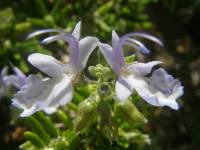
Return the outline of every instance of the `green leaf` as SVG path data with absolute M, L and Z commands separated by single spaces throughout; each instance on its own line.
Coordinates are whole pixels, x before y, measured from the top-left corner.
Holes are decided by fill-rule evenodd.
M 62 122 L 69 128 L 72 128 L 73 126 L 72 122 L 71 121 L 65 112 L 61 110 L 59 110 L 55 113 L 57 113 L 57 115 Z
M 79 130 L 85 129 L 90 126 L 92 122 L 96 116 L 97 115 L 96 108 L 97 110 L 97 105 L 95 104 L 95 100 L 91 98 L 89 98 L 81 102 L 78 106 L 77 111 L 77 115 L 75 120 L 75 124 L 74 124 L 76 131 L 81 131 Z
M 64 5 L 63 4 L 63 0 L 56 0 L 52 10 L 51 13 L 53 17 L 56 13 L 59 13 L 60 9 L 59 11 L 60 6 Z
M 42 139 L 36 134 L 32 132 L 28 131 L 24 133 L 25 136 L 35 147 L 40 148 L 44 148 L 45 146 L 45 145 Z
M 68 148 L 68 150 L 73 150 L 77 148 L 79 146 L 81 139 L 77 133 L 75 131 L 71 130 L 67 130 L 64 134 L 64 135 L 66 139 L 69 143 Z
M 44 115 L 45 114 L 41 112 L 37 112 L 35 115 L 36 119 L 42 124 L 46 132 L 52 137 L 57 137 L 58 135 L 58 130 L 53 123 L 49 117 Z
M 114 108 L 114 112 L 115 116 L 120 118 L 125 121 L 131 124 L 138 124 L 143 123 L 141 124 L 147 123 L 147 119 L 144 116 L 131 101 L 128 100 L 124 102 L 116 102 Z
M 19 146 L 19 148 L 25 150 L 29 149 L 34 145 L 29 141 L 27 141 L 25 142 Z
M 43 0 L 34 0 L 35 4 L 37 8 L 37 10 L 41 15 L 42 16 L 44 17 L 45 16 L 48 14 L 48 11 Z
M 27 118 L 26 119 L 29 126 L 33 131 L 34 132 L 40 137 L 41 137 L 42 141 L 46 144 L 48 144 L 50 142 L 50 138 L 46 131 L 45 131 L 43 127 L 45 127 L 41 125 L 39 121 L 38 121 L 33 117 L 31 116 Z
M 7 34 L 8 30 L 10 30 L 12 28 L 15 20 L 15 16 L 14 16 L 12 8 L 6 8 L 8 9 L 1 10 L 0 13 L 0 31 L 2 36 L 2 33 L 6 32 Z
M 95 14 L 99 15 L 103 15 L 107 13 L 113 6 L 113 1 L 110 1 L 100 7 L 95 11 Z

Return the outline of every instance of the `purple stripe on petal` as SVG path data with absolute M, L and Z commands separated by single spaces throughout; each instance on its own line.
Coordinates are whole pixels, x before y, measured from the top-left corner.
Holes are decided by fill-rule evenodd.
M 124 55 L 122 52 L 122 48 L 121 45 L 117 44 L 113 47 L 113 61 L 115 66 L 114 67 L 117 73 L 120 74 L 121 72 L 121 67 L 125 64 Z
M 152 73 L 152 77 L 151 77 L 154 82 L 153 81 L 155 88 L 156 88 L 161 91 L 165 94 L 168 94 L 169 95 L 173 93 L 175 88 L 178 86 L 182 86 L 180 85 L 180 81 L 176 79 L 174 79 L 171 75 L 167 74 L 167 73 L 164 69 L 160 68 L 156 70 Z
M 122 45 L 120 44 L 120 40 L 116 32 L 114 31 L 112 31 L 112 39 L 113 55 L 113 59 L 115 71 L 116 71 L 118 75 L 119 75 L 121 71 L 121 67 L 125 64 L 124 55 L 122 51 Z

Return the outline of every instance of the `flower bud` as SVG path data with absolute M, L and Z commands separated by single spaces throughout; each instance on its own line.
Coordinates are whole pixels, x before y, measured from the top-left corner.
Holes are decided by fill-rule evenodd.
M 115 103 L 115 109 L 114 107 L 115 111 L 114 109 L 115 113 L 115 116 L 119 117 L 125 121 L 131 124 L 138 123 L 147 123 L 147 120 L 143 115 L 132 102 L 127 100 L 128 101 Z
M 110 77 L 111 73 L 111 70 L 107 67 L 102 66 L 101 64 L 97 64 L 96 66 L 90 66 L 88 69 L 91 75 L 96 78 L 101 78 L 102 80 L 106 80 L 110 78 L 111 76 Z
M 95 100 L 93 100 L 89 98 L 83 101 L 78 105 L 77 112 L 77 116 L 75 120 L 75 128 L 78 132 L 79 131 L 90 126 L 90 125 L 95 118 L 96 116 L 96 105 L 94 101 Z

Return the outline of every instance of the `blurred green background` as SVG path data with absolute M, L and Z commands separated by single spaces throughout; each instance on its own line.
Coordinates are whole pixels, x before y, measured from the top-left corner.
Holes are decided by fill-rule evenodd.
M 62 43 L 58 46 L 51 45 L 42 47 L 36 39 L 26 40 L 28 34 L 39 29 L 50 28 L 63 28 L 68 31 L 72 30 L 74 26 L 78 21 L 82 21 L 82 36 L 89 35 L 97 36 L 101 41 L 106 42 L 111 41 L 111 30 L 116 30 L 119 35 L 137 31 L 149 33 L 158 37 L 163 41 L 165 46 L 161 48 L 146 42 L 147 46 L 151 49 L 152 53 L 148 56 L 140 56 L 140 59 L 145 61 L 150 60 L 160 60 L 164 62 L 163 66 L 171 74 L 182 81 L 184 88 L 184 95 L 179 102 L 181 107 L 179 111 L 174 111 L 168 108 L 159 108 L 146 105 L 142 109 L 146 112 L 145 116 L 149 119 L 149 123 L 145 127 L 145 131 L 150 134 L 153 143 L 145 148 L 152 150 L 195 150 L 200 149 L 200 79 L 200 28 L 200 0 L 95 0 L 42 0 L 0 0 L 0 68 L 8 66 L 10 61 L 26 73 L 35 72 L 27 62 L 27 56 L 34 52 L 39 52 L 47 54 L 53 54 L 62 60 Z M 3 149 L 17 149 L 18 145 L 24 141 L 23 135 L 24 127 L 21 126 L 20 121 L 14 123 L 12 108 L 10 105 L 10 98 L 2 98 L 0 102 L 0 147 Z M 95 52 L 89 60 L 89 64 L 98 64 Z

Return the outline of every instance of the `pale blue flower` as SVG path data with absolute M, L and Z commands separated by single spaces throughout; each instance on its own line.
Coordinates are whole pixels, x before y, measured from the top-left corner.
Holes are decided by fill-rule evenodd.
M 8 86 L 12 85 L 13 86 L 18 89 L 26 83 L 26 78 L 27 78 L 25 74 L 18 68 L 14 66 L 11 68 L 13 68 L 14 74 L 8 75 L 4 75 L 3 78 L 4 83 Z
M 9 90 L 11 87 L 15 87 L 16 89 L 20 89 L 20 87 L 24 85 L 26 82 L 26 75 L 18 68 L 14 66 L 12 66 L 12 68 L 14 72 L 14 74 L 9 74 L 8 76 L 8 67 L 4 67 L 1 72 L 0 75 L 0 98 L 7 95 Z
M 134 62 L 131 64 L 126 64 L 124 59 L 124 55 L 122 51 L 123 45 L 127 45 L 134 48 L 134 49 L 138 50 L 142 53 L 147 54 L 150 52 L 142 43 L 138 41 L 135 37 L 142 37 L 150 40 L 162 46 L 162 42 L 158 39 L 152 36 L 146 34 L 140 33 L 130 33 L 123 36 L 120 39 L 114 30 L 112 33 L 112 46 L 104 43 L 99 43 L 98 45 L 102 53 L 113 70 L 117 76 L 117 80 L 115 88 L 116 96 L 121 102 L 127 100 L 130 95 L 135 91 L 147 102 L 155 106 L 168 106 L 173 109 L 177 110 L 179 107 L 176 101 L 176 99 L 183 95 L 183 88 L 179 80 L 175 79 L 170 75 L 168 75 L 166 71 L 162 68 L 152 71 L 153 67 L 161 63 L 160 61 L 153 61 L 148 63 L 144 63 Z
M 86 64 L 88 58 L 92 52 L 96 47 L 98 42 L 97 38 L 89 36 L 79 40 L 80 36 L 80 27 L 81 23 L 79 22 L 76 26 L 72 34 L 64 32 L 60 30 L 49 29 L 45 30 L 38 31 L 30 35 L 29 38 L 33 36 L 38 35 L 43 33 L 54 32 L 58 32 L 59 34 L 51 36 L 43 40 L 42 43 L 49 43 L 58 40 L 63 40 L 69 44 L 68 50 L 70 59 L 68 64 L 64 64 L 55 59 L 54 57 L 38 53 L 34 53 L 27 58 L 30 63 L 41 71 L 49 76 L 49 78 L 42 79 L 34 75 L 30 75 L 27 80 L 27 84 L 21 87 L 20 91 L 16 94 L 13 100 L 13 104 L 19 108 L 23 109 L 23 113 L 19 116 L 23 117 L 31 115 L 37 111 L 43 110 L 49 113 L 55 111 L 58 106 L 64 105 L 70 102 L 73 96 L 73 85 L 72 87 L 73 82 L 84 68 Z

